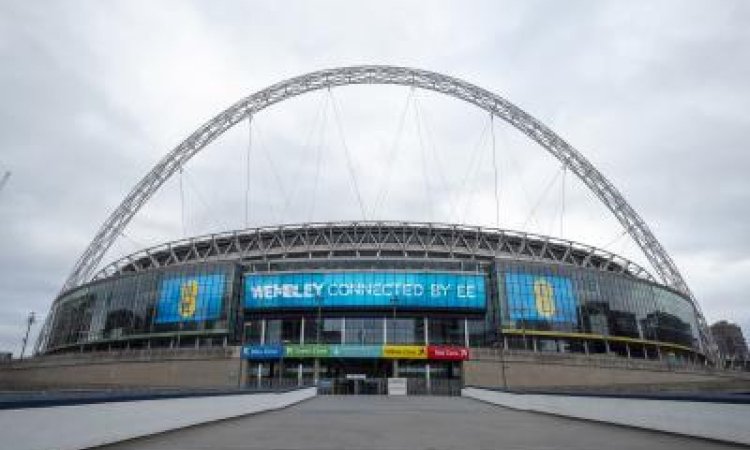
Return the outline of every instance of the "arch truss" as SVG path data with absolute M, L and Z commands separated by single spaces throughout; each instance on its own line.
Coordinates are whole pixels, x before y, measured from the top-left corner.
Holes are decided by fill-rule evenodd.
M 228 108 L 204 124 L 165 156 L 132 190 L 101 227 L 92 241 L 77 261 L 63 287 L 63 291 L 73 288 L 89 280 L 106 252 L 144 203 L 177 171 L 192 157 L 215 139 L 237 123 L 274 104 L 311 91 L 339 86 L 367 84 L 400 85 L 434 91 L 468 102 L 502 119 L 539 144 L 559 160 L 585 184 L 614 215 L 641 249 L 663 282 L 693 299 L 692 294 L 674 262 L 643 220 L 618 191 L 583 155 L 545 125 L 509 101 L 485 89 L 459 79 L 430 71 L 394 66 L 351 66 L 313 72 L 280 82 L 246 97 Z

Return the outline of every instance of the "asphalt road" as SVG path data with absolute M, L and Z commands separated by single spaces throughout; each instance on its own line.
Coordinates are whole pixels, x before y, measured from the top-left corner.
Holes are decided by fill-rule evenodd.
M 444 449 L 575 449 L 580 450 L 653 449 L 706 450 L 739 448 L 734 446 L 661 433 L 513 410 L 482 403 L 471 399 L 456 397 L 318 397 L 284 410 L 218 422 L 133 440 L 101 448 L 122 450 L 129 449 L 178 449 L 182 450 L 213 449 L 285 449 L 326 450 L 349 449 L 359 450 Z

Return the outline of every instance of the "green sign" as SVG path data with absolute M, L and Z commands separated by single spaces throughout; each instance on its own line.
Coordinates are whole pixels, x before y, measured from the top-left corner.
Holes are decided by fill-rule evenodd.
M 285 357 L 290 358 L 301 358 L 328 357 L 330 353 L 329 345 L 287 345 L 285 348 Z
M 383 354 L 383 347 L 378 345 L 321 345 L 310 344 L 308 345 L 289 345 L 285 346 L 284 357 L 289 358 L 380 358 Z

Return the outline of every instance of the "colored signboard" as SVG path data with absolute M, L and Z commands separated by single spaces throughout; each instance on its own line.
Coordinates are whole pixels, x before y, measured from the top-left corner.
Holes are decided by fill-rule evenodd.
M 166 323 L 209 320 L 218 318 L 221 313 L 225 282 L 225 274 L 213 274 L 209 275 L 178 276 L 162 279 L 157 307 L 156 323 Z
M 427 359 L 427 351 L 425 346 L 394 345 L 384 345 L 382 352 L 382 357 L 390 359 Z
M 540 275 L 521 273 L 505 273 L 505 288 L 511 320 L 524 320 L 558 322 L 568 322 L 577 323 L 577 315 L 576 311 L 577 303 L 570 278 L 560 276 Z
M 469 359 L 469 349 L 465 347 L 449 346 L 429 345 L 427 349 L 428 358 L 432 360 L 460 361 Z
M 326 345 L 301 345 L 289 345 L 285 346 L 285 357 L 292 358 L 316 358 L 314 357 L 322 358 L 329 357 L 330 353 L 330 346 Z
M 382 346 L 374 345 L 331 345 L 329 348 L 329 356 L 335 358 L 380 358 L 382 355 Z
M 485 278 L 484 274 L 443 272 L 391 272 L 360 271 L 356 272 L 295 272 L 248 274 L 244 275 L 244 306 L 251 309 L 280 308 L 351 307 L 424 308 L 450 308 L 483 310 L 486 306 Z
M 280 359 L 284 353 L 284 347 L 280 345 L 249 345 L 243 347 L 242 352 L 243 359 L 254 360 L 271 360 Z
M 469 348 L 454 346 L 443 346 L 387 345 L 383 346 L 377 345 L 331 345 L 317 344 L 299 345 L 293 344 L 284 346 L 278 345 L 248 345 L 243 347 L 242 352 L 243 358 L 253 360 L 271 360 L 284 358 L 376 358 L 399 359 L 426 359 L 459 361 L 469 359 Z

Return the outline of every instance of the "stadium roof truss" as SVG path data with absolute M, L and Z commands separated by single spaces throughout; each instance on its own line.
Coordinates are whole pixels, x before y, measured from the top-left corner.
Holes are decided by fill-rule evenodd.
M 399 258 L 417 258 L 484 259 L 510 257 L 516 259 L 552 261 L 568 265 L 628 275 L 654 282 L 652 275 L 639 265 L 606 251 L 571 241 L 522 232 L 447 224 L 404 222 L 342 222 L 338 223 L 312 223 L 259 228 L 208 235 L 168 243 L 140 251 L 107 265 L 94 276 L 95 280 L 125 274 L 190 263 L 230 260 L 306 259 L 346 257 Z
M 308 92 L 340 86 L 371 84 L 408 86 L 437 92 L 468 102 L 502 119 L 539 144 L 559 160 L 589 188 L 613 214 L 637 244 L 664 283 L 694 300 L 693 296 L 675 264 L 644 221 L 617 190 L 584 156 L 545 125 L 509 101 L 487 90 L 462 80 L 434 72 L 404 67 L 367 65 L 337 68 L 313 72 L 280 82 L 248 96 L 228 108 L 200 127 L 156 164 L 151 170 L 131 191 L 104 223 L 78 260 L 63 287 L 63 292 L 90 280 L 104 255 L 140 208 L 160 187 L 163 183 L 197 153 L 230 128 L 269 106 Z M 705 331 L 705 321 L 697 303 L 693 301 L 701 321 Z

